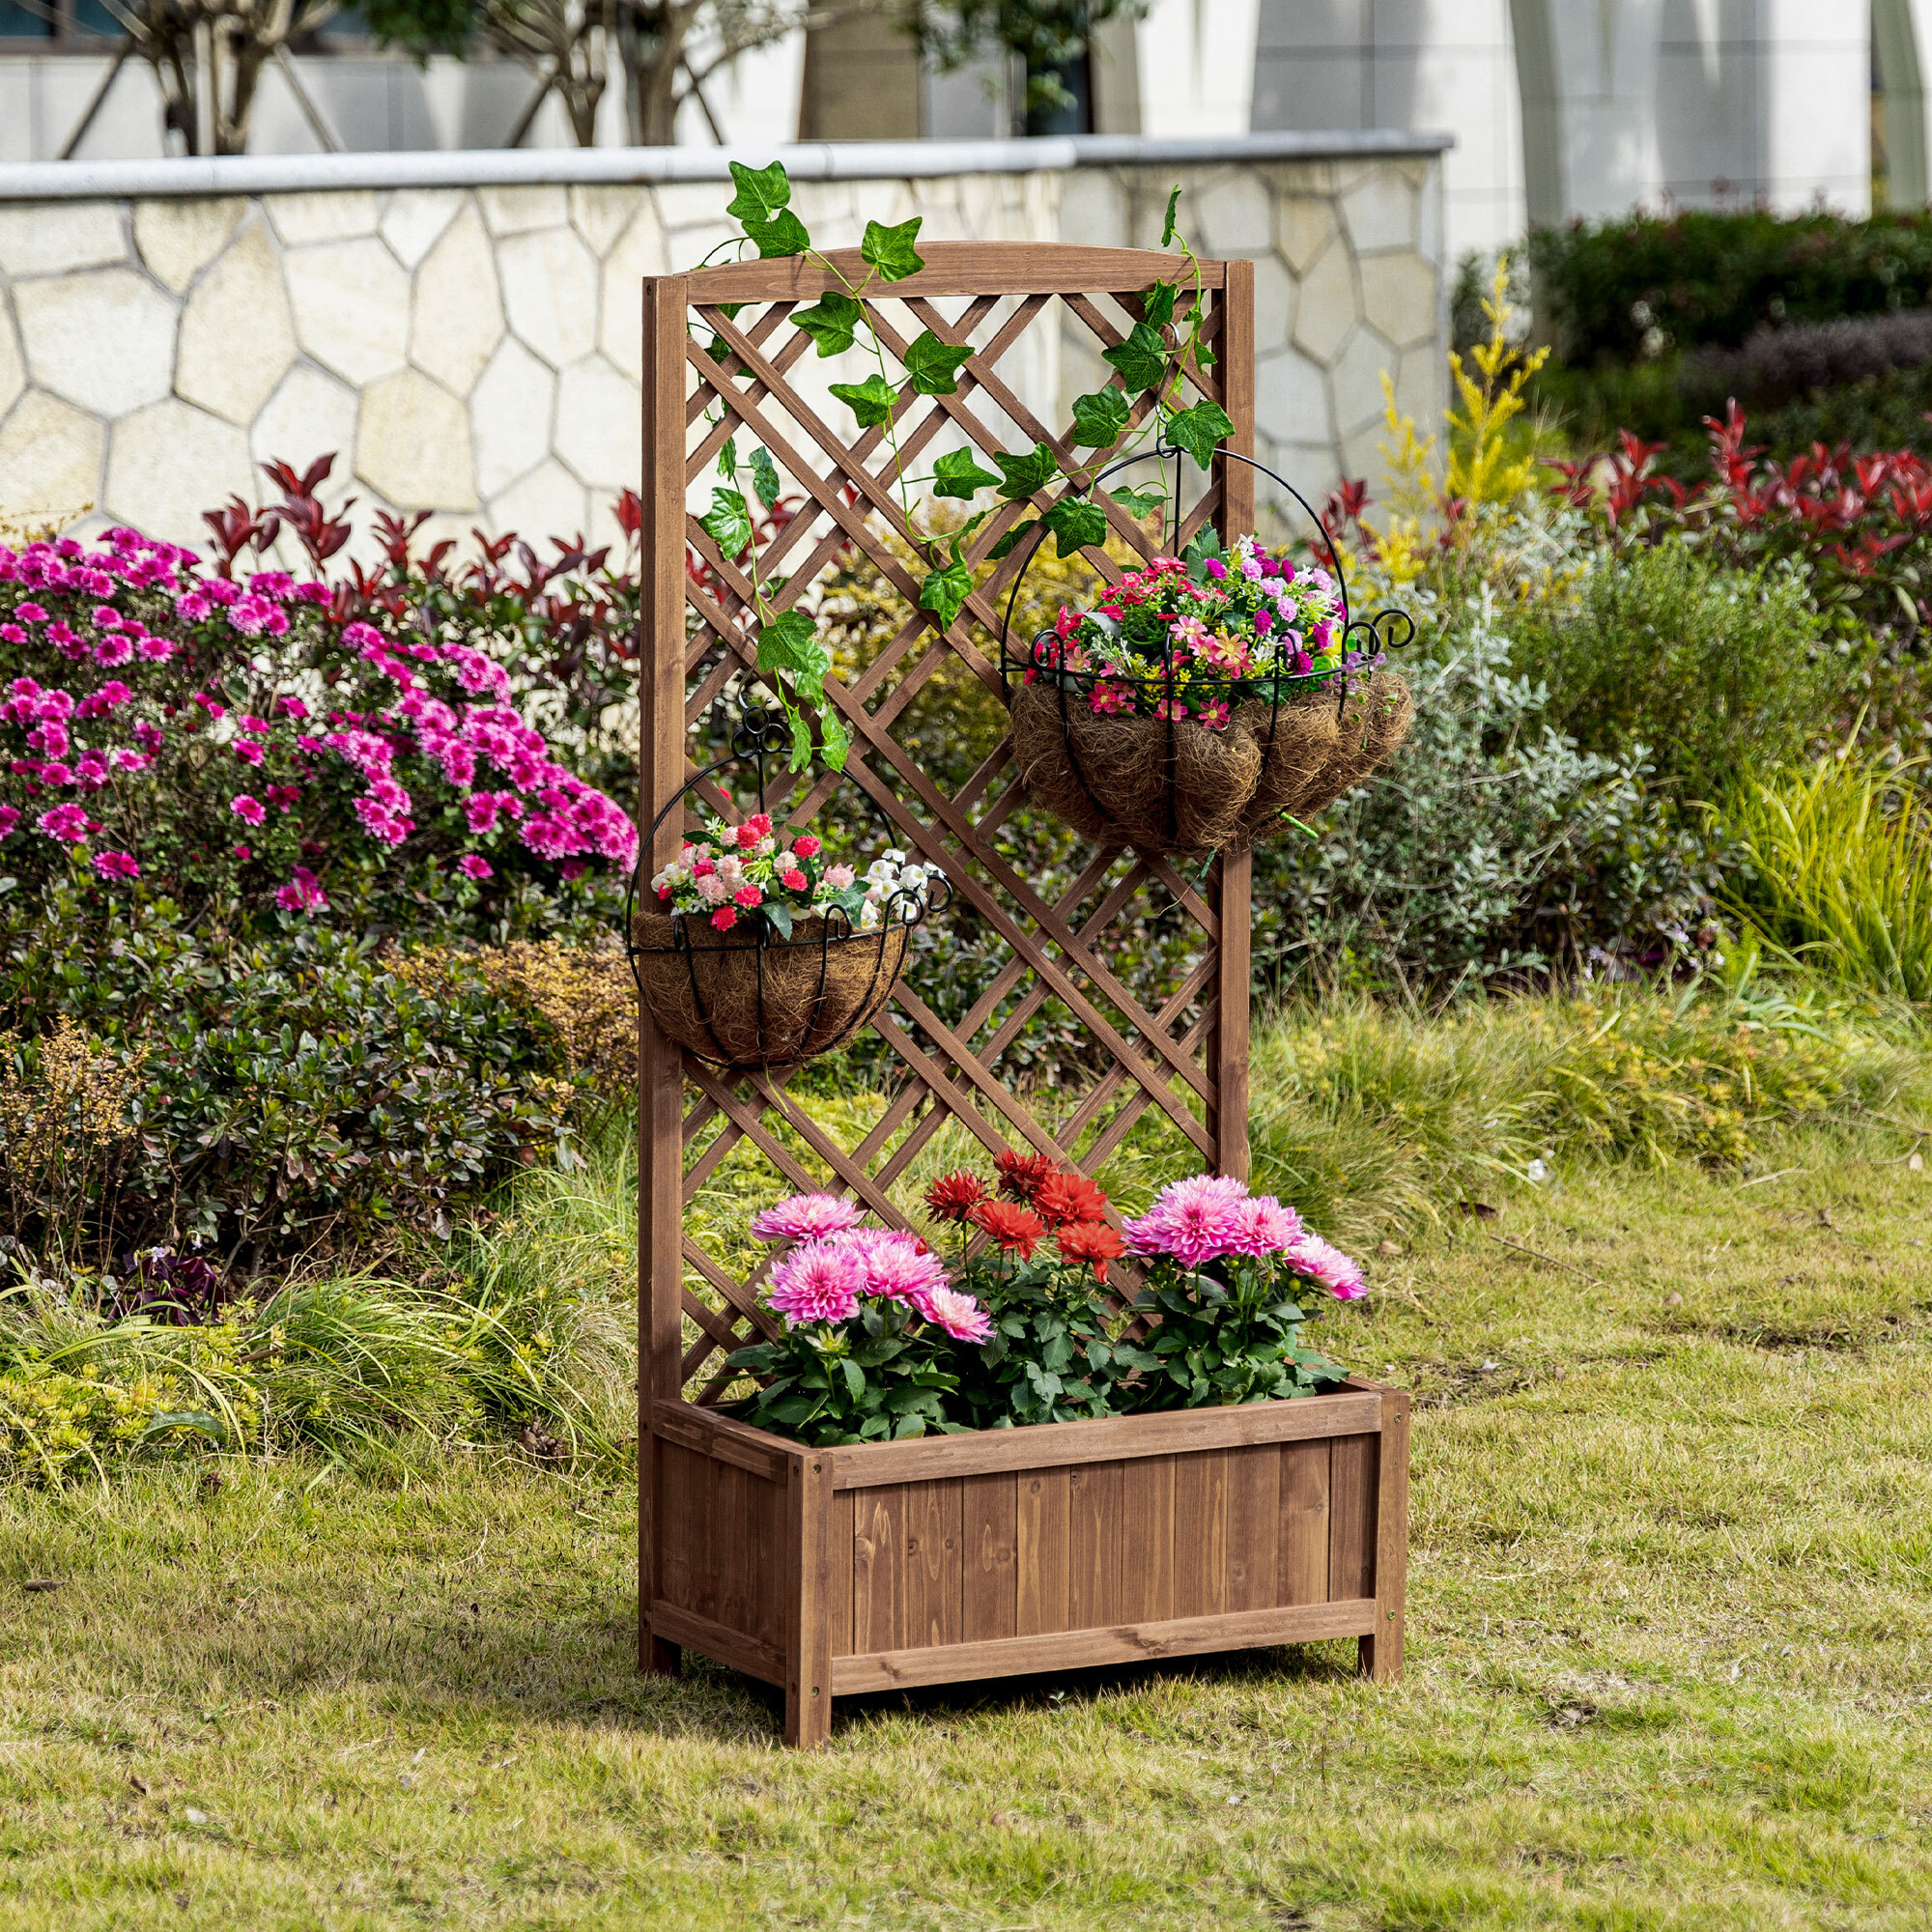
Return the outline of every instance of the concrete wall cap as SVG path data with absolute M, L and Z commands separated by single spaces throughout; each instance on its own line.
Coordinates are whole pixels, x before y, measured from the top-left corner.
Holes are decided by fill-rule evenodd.
M 1362 131 L 1285 131 L 1234 136 L 1143 137 L 1106 134 L 1022 140 L 814 143 L 764 148 L 657 148 L 384 152 L 0 164 L 0 202 L 245 195 L 292 191 L 576 184 L 656 184 L 728 180 L 731 160 L 760 165 L 781 158 L 795 181 L 902 179 L 1065 172 L 1078 168 L 1229 164 L 1438 155 L 1454 144 L 1452 134 L 1377 129 Z

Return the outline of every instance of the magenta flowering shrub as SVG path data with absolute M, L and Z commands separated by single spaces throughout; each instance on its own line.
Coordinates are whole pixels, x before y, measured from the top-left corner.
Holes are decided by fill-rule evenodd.
M 483 934 L 559 926 L 634 864 L 638 834 L 628 812 L 563 764 L 517 706 L 503 665 L 456 635 L 390 634 L 365 618 L 343 619 L 329 585 L 266 570 L 237 580 L 206 570 L 190 552 L 119 528 L 91 549 L 71 539 L 0 549 L 0 865 L 31 887 L 81 867 L 105 886 L 166 895 L 190 916 L 231 930 L 271 925 L 279 916 L 405 930 L 450 924 Z

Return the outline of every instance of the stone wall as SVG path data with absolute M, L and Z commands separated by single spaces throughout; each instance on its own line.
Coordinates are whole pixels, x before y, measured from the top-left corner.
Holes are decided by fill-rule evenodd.
M 612 498 L 638 479 L 639 279 L 697 261 L 731 233 L 723 156 L 676 150 L 529 155 L 368 156 L 0 168 L 0 516 L 130 523 L 184 542 L 205 537 L 198 514 L 235 494 L 257 497 L 260 461 L 338 452 L 333 493 L 356 495 L 358 526 L 380 509 L 434 511 L 436 527 L 613 536 Z M 1261 451 L 1311 496 L 1375 467 L 1384 368 L 1406 408 L 1433 416 L 1444 395 L 1439 156 L 1425 144 L 1370 136 L 1368 152 L 1299 156 L 1288 142 L 1147 143 L 1118 140 L 796 149 L 788 153 L 799 211 L 822 246 L 856 242 L 867 221 L 923 216 L 926 237 L 1154 244 L 1168 189 L 1178 180 L 1200 251 L 1256 258 Z M 1030 408 L 1051 407 L 1098 381 L 1097 367 L 1047 339 L 1019 376 Z M 859 372 L 817 364 L 812 386 Z

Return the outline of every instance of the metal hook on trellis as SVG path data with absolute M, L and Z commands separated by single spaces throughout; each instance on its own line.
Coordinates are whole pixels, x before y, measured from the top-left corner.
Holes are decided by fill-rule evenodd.
M 885 1001 L 904 960 L 912 929 L 950 902 L 951 889 L 943 877 L 927 877 L 921 889 L 895 888 L 879 901 L 877 925 L 861 925 L 841 907 L 832 905 L 799 920 L 818 928 L 807 936 L 784 938 L 764 918 L 748 924 L 747 937 L 708 939 L 704 922 L 680 910 L 663 915 L 639 906 L 660 833 L 673 812 L 682 812 L 698 789 L 728 767 L 749 762 L 755 767 L 757 810 L 769 814 L 768 761 L 785 752 L 791 737 L 781 715 L 752 706 L 735 723 L 726 753 L 694 774 L 658 813 L 640 846 L 625 896 L 625 947 L 641 999 L 659 1025 L 696 1057 L 728 1071 L 795 1065 L 844 1044 Z M 750 971 L 753 1022 L 722 1010 L 719 996 Z M 639 923 L 647 916 L 668 923 L 665 943 L 642 944 Z M 862 786 L 864 804 L 891 833 L 891 820 Z M 683 972 L 660 970 L 675 959 Z

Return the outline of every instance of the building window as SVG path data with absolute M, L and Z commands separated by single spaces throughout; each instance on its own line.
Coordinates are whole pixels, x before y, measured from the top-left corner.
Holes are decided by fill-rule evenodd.
M 123 39 L 121 27 L 102 0 L 0 0 L 0 52 L 37 52 L 65 47 L 98 52 L 101 41 Z

